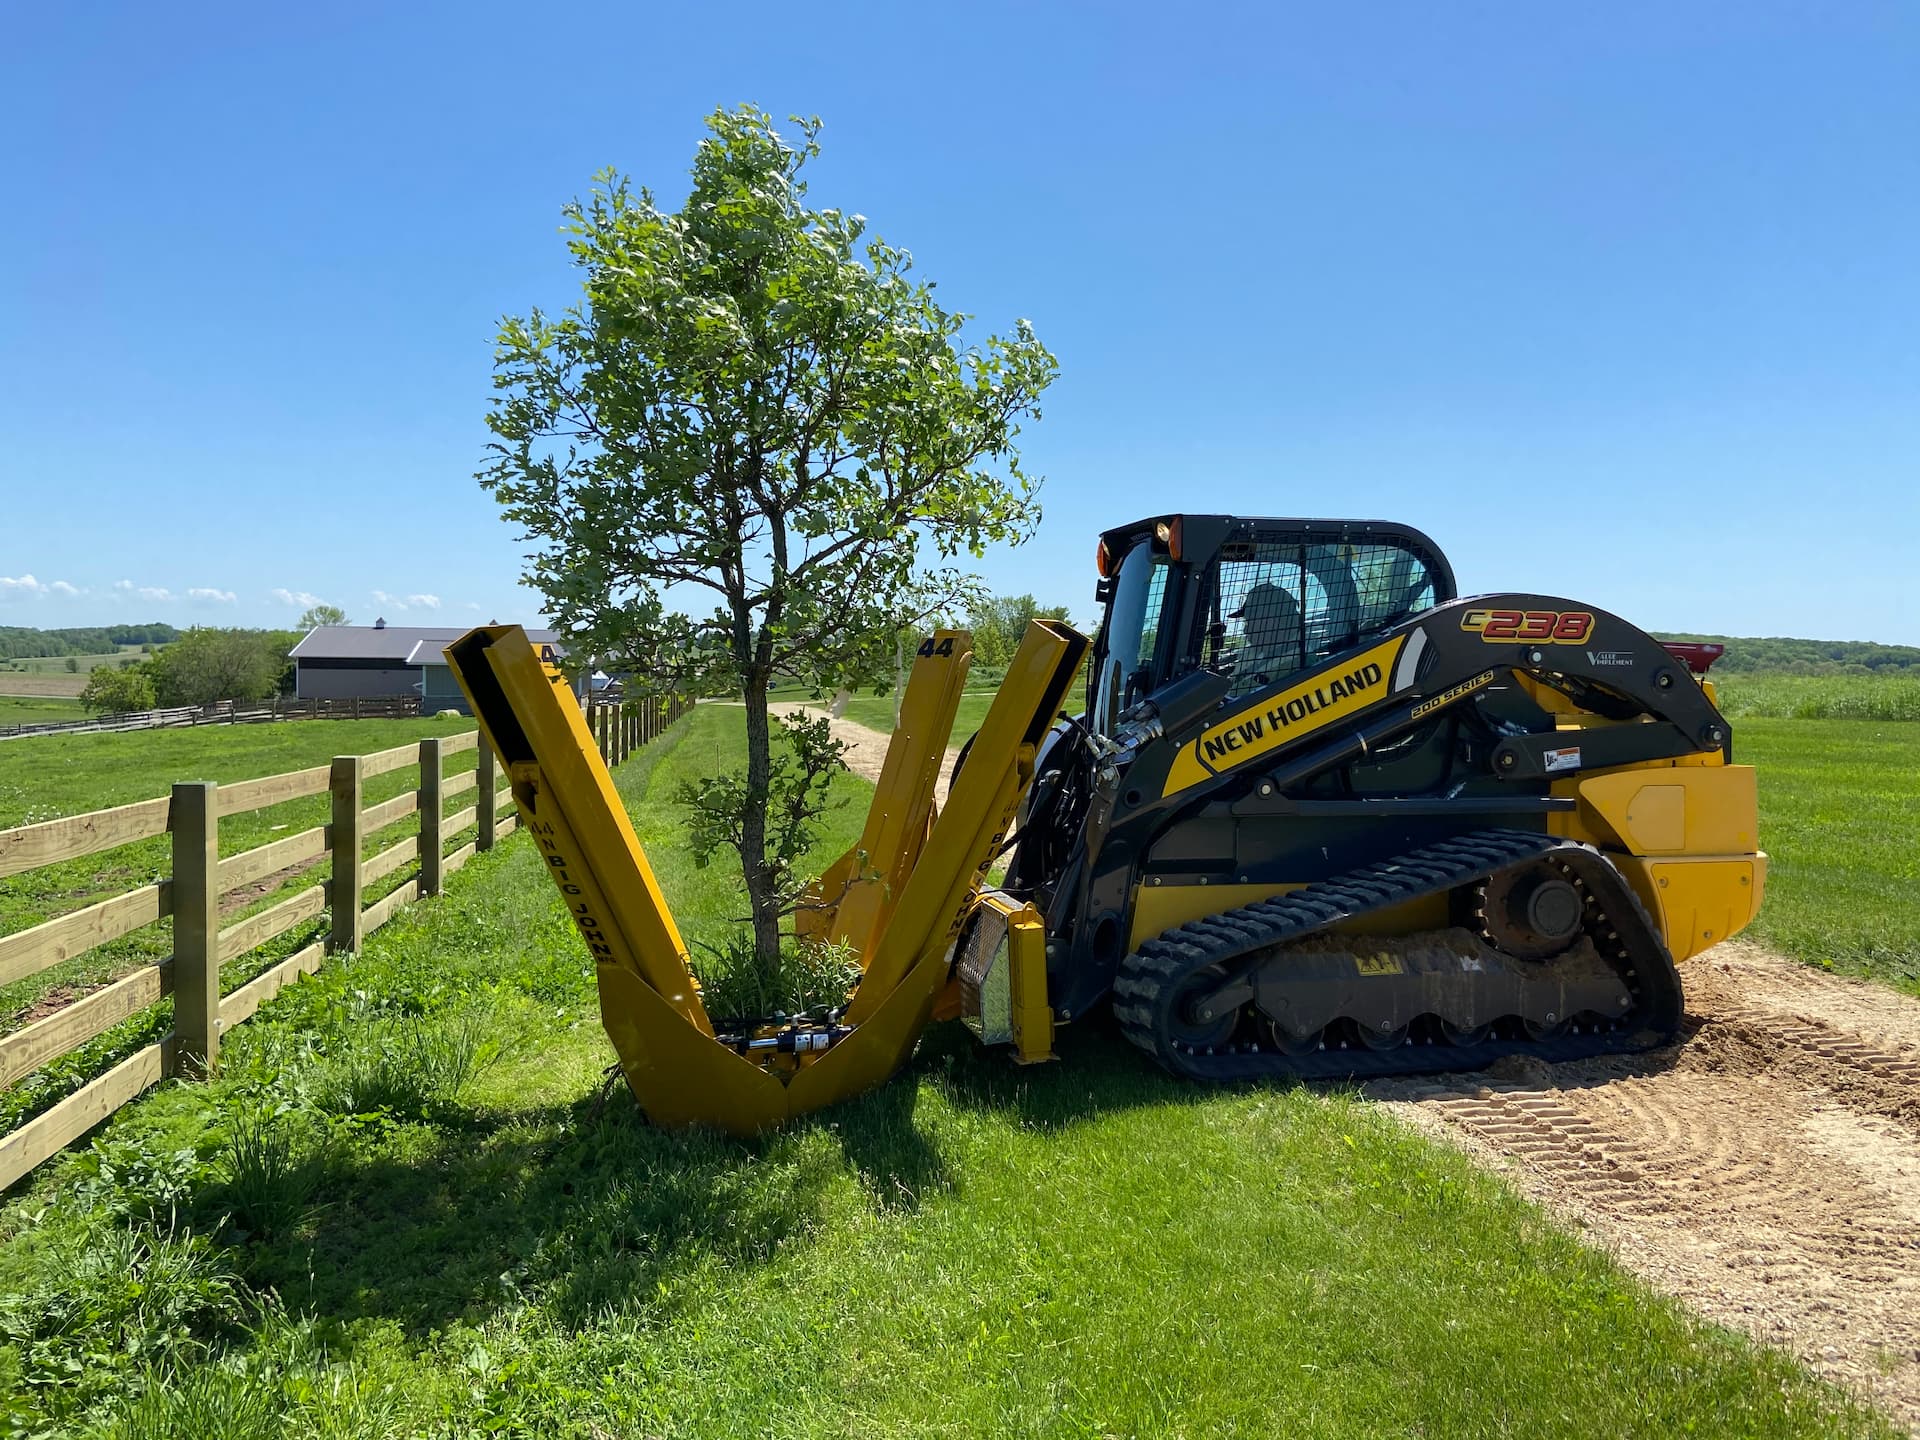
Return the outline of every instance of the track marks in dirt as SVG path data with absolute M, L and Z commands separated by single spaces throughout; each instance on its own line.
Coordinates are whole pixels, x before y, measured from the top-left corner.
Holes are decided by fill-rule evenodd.
M 1749 946 L 1727 947 L 1685 968 L 1690 1026 L 1682 1042 L 1658 1053 L 1553 1066 L 1522 1060 L 1447 1083 L 1388 1080 L 1367 1089 L 1421 1128 L 1460 1143 L 1577 1224 L 1645 1279 L 1709 1317 L 1795 1351 L 1815 1369 L 1871 1398 L 1908 1427 L 1920 1427 L 1920 1043 L 1920 1005 L 1897 993 L 1823 976 Z

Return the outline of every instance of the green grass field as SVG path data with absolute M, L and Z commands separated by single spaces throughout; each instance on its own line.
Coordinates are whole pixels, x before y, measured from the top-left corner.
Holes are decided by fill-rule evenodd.
M 60 697 L 16 696 L 0 694 L 0 728 L 17 725 L 42 724 L 88 719 L 88 713 L 77 699 Z
M 891 733 L 894 722 L 894 700 L 892 696 L 857 695 L 850 698 L 843 713 L 846 718 L 884 733 Z M 982 725 L 994 693 L 986 690 L 970 690 L 962 694 L 950 742 L 956 746 L 963 744 Z
M 1881 979 L 1920 995 L 1920 725 L 1834 720 L 1747 719 L 1735 723 L 1736 758 L 1757 769 L 1761 804 L 1761 845 L 1773 859 L 1767 893 L 1751 935 L 1801 960 L 1826 968 Z
M 116 1435 L 563 1436 L 1821 1436 L 1893 1434 L 1787 1360 L 1697 1322 L 1573 1240 L 1496 1179 L 1343 1094 L 1298 1088 L 1208 1090 L 1174 1083 L 1101 1029 L 1067 1031 L 1060 1063 L 1022 1071 L 946 1026 L 891 1085 L 756 1143 L 647 1130 L 624 1090 L 593 1100 L 611 1052 L 599 1028 L 588 961 L 534 852 L 518 835 L 453 878 L 445 898 L 407 910 L 362 953 L 293 988 L 227 1037 L 223 1075 L 211 1085 L 170 1084 L 112 1120 L 95 1148 L 57 1161 L 0 1212 L 0 1375 L 16 1429 Z M 737 710 L 702 708 L 621 770 L 618 782 L 689 939 L 716 942 L 743 910 L 734 871 L 686 860 L 673 787 L 738 761 Z M 856 834 L 867 786 L 844 776 L 819 861 Z
M 1909 674 L 1813 676 L 1737 672 L 1715 680 L 1723 712 L 1731 719 L 1755 718 L 1825 720 L 1920 721 L 1920 678 Z
M 173 781 L 206 780 L 226 783 L 323 765 L 337 754 L 368 753 L 434 735 L 453 735 L 472 728 L 472 721 L 316 721 L 103 734 L 37 736 L 0 742 L 0 830 L 166 795 Z M 146 883 L 170 871 L 169 841 L 164 836 L 0 880 L 0 934 L 12 933 Z M 170 920 L 162 919 L 85 954 L 0 987 L 0 1034 L 18 1028 L 33 1017 L 35 1005 L 69 997 L 171 953 Z M 46 1108 L 91 1075 L 168 1028 L 165 1004 L 159 1014 L 120 1027 L 0 1093 L 0 1130 Z M 327 822 L 330 800 L 319 795 L 222 820 L 219 851 L 230 856 Z M 323 917 L 296 928 L 264 947 L 229 961 L 222 977 L 229 990 L 324 932 Z M 325 862 L 229 899 L 223 922 L 230 924 L 330 875 Z M 364 794 L 369 805 L 418 786 L 417 765 L 367 780 Z M 367 837 L 369 855 L 419 831 L 415 815 Z M 404 869 L 368 889 L 368 902 L 410 877 Z M 448 759 L 448 775 L 472 769 L 478 758 L 471 751 Z M 447 797 L 446 812 L 462 811 L 475 800 L 471 792 Z
M 8 673 L 55 675 L 69 673 L 69 659 L 73 662 L 74 670 L 83 676 L 98 666 L 117 663 L 128 658 L 140 658 L 144 655 L 143 647 L 133 644 L 110 652 L 76 656 L 35 657 L 0 660 L 0 683 Z

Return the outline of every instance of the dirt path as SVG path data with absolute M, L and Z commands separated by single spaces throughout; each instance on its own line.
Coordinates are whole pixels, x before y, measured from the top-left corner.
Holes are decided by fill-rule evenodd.
M 868 780 L 877 781 L 881 772 L 890 738 L 887 734 L 850 720 L 834 717 L 831 722 L 833 736 L 847 746 L 844 759 L 849 769 Z M 945 806 L 949 782 L 959 753 L 956 747 L 949 747 L 945 754 L 935 792 L 936 805 Z M 804 711 L 822 711 L 824 707 L 804 702 L 774 702 L 768 708 L 775 715 Z
M 1878 986 L 1825 975 L 1737 940 L 1683 966 L 1688 1020 L 1683 1042 L 1651 1055 L 1557 1065 L 1521 1060 L 1447 1083 L 1419 1080 L 1374 1082 L 1365 1091 L 1418 1128 L 1466 1150 L 1577 1226 L 1640 1277 L 1710 1318 L 1792 1351 L 1820 1373 L 1869 1397 L 1910 1428 L 1920 1428 L 1920 1002 Z M 884 760 L 887 736 L 848 720 L 833 721 L 851 769 L 875 779 Z
M 1733 941 L 1684 966 L 1689 1032 L 1683 1043 L 1649 1056 L 1558 1065 L 1516 1061 L 1448 1085 L 1416 1081 L 1375 1082 L 1366 1091 L 1424 1130 L 1460 1144 L 1577 1225 L 1641 1277 L 1713 1319 L 1795 1352 L 1815 1370 L 1870 1397 L 1909 1427 L 1920 1427 L 1920 1003 L 1882 988 L 1825 976 L 1751 945 Z

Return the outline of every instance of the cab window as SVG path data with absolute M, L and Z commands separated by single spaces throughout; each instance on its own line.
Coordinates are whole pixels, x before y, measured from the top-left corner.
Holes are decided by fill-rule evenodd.
M 1205 617 L 1204 664 L 1231 676 L 1233 695 L 1261 689 L 1355 645 L 1435 603 L 1435 579 L 1423 561 L 1411 551 L 1392 544 L 1305 545 L 1246 541 L 1229 543 L 1222 549 Z

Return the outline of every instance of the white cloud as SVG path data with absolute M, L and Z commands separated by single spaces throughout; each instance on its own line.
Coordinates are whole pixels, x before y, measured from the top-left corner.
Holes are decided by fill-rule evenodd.
M 213 604 L 234 604 L 237 600 L 237 593 L 209 587 L 192 587 L 187 591 L 188 597 L 197 602 Z
M 0 600 L 8 600 L 44 594 L 47 588 L 30 573 L 17 577 L 0 576 Z
M 275 588 L 270 593 L 271 598 L 277 602 L 292 607 L 296 607 L 304 610 L 325 603 L 317 596 L 303 590 L 294 591 L 283 588 Z
M 174 599 L 172 592 L 164 587 L 137 586 L 129 580 L 123 579 L 116 582 L 112 588 L 123 597 L 136 597 L 150 601 L 170 601 Z
M 411 593 L 403 596 L 376 589 L 370 592 L 377 603 L 397 611 L 405 611 L 410 609 L 439 610 L 443 604 L 440 597 L 430 593 Z
M 476 602 L 465 602 L 463 609 L 473 612 L 480 612 L 483 608 Z
M 74 597 L 87 593 L 81 589 L 64 580 L 56 580 L 47 587 L 50 592 L 65 597 Z

